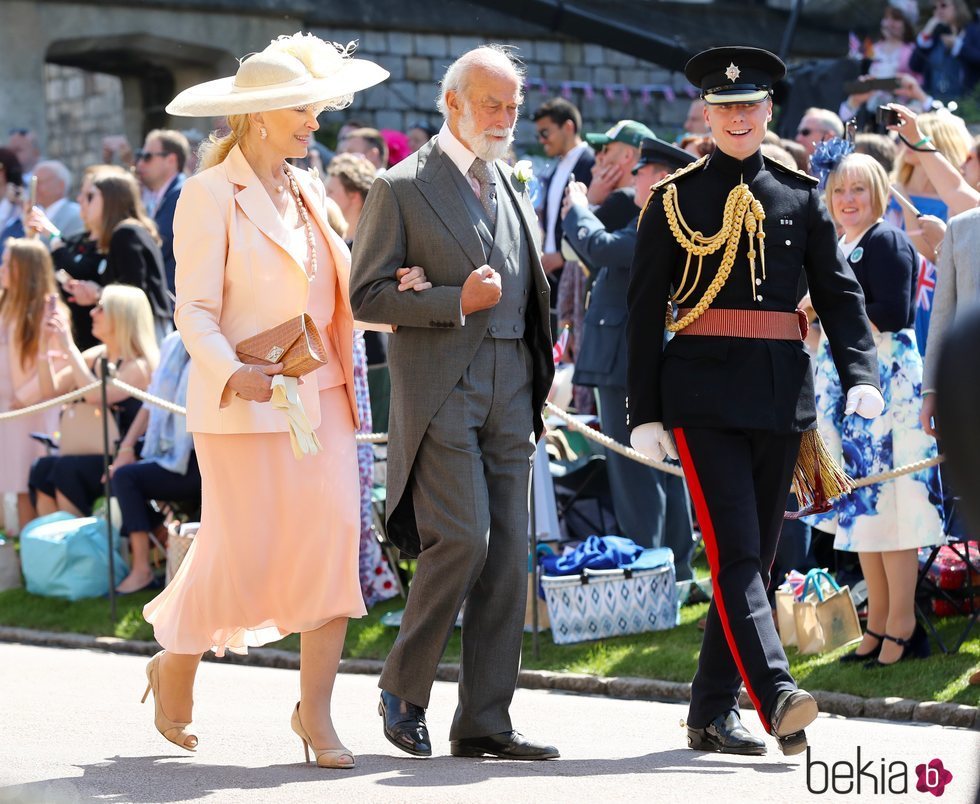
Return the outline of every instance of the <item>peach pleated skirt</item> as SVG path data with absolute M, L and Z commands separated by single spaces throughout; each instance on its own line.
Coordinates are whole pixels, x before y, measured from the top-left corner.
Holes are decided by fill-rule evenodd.
M 241 653 L 296 632 L 311 631 L 338 617 L 360 617 L 366 613 L 358 580 L 359 497 L 354 426 L 344 385 L 320 392 L 321 423 L 316 432 L 323 448 L 318 455 L 295 459 L 287 433 L 193 435 L 202 478 L 201 528 L 173 580 L 162 593 L 144 607 L 144 618 L 153 625 L 158 644 L 173 653 L 194 654 L 212 650 L 220 657 L 226 650 Z

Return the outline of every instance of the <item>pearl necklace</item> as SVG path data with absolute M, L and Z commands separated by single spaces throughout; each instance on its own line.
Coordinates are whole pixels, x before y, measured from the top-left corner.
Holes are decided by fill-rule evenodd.
M 284 164 L 283 169 L 291 191 L 296 201 L 300 217 L 303 222 L 306 234 L 311 272 L 307 274 L 308 282 L 312 283 L 316 276 L 318 269 L 315 240 L 312 224 L 298 185 L 293 174 Z

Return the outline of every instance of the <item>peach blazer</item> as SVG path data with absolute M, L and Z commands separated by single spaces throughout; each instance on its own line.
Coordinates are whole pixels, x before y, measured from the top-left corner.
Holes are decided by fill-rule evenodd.
M 243 364 L 235 357 L 235 344 L 308 310 L 310 285 L 303 267 L 305 254 L 290 252 L 290 236 L 267 193 L 236 144 L 223 162 L 187 179 L 179 198 L 174 221 L 177 295 L 175 321 L 192 361 L 187 392 L 187 430 L 193 432 L 221 434 L 287 432 L 287 418 L 270 404 L 245 401 L 225 388 L 228 380 Z M 350 252 L 326 221 L 324 183 L 306 171 L 293 169 L 304 201 L 328 244 L 335 269 L 335 302 L 332 322 L 317 322 L 323 337 L 329 338 L 342 364 L 348 398 L 354 420 L 358 421 L 354 392 L 352 341 L 354 324 L 349 299 Z M 320 421 L 318 386 L 315 373 L 305 376 L 299 392 L 311 424 L 316 428 Z

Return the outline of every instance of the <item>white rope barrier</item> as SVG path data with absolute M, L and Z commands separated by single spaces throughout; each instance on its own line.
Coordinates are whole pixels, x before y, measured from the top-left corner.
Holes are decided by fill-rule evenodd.
M 564 421 L 569 428 L 601 446 L 635 461 L 675 476 L 684 476 L 681 467 L 653 459 L 576 420 L 572 415 L 550 402 L 545 402 L 546 410 Z M 101 381 L 96 381 L 82 388 L 25 408 L 0 414 L 0 422 L 17 418 L 62 405 L 84 396 L 101 386 Z M 938 465 L 944 461 L 944 456 L 940 455 L 934 458 L 927 459 L 874 475 L 854 479 L 854 487 L 859 488 L 884 482 Z M 186 415 L 186 408 L 152 394 L 111 376 L 108 382 L 135 398 L 179 415 Z M 360 444 L 388 443 L 388 433 L 368 433 L 355 435 L 356 442 Z
M 657 461 L 627 446 L 620 444 L 613 439 L 576 420 L 567 412 L 550 402 L 545 402 L 547 411 L 560 418 L 573 430 L 608 449 L 633 460 L 675 476 L 683 476 L 683 470 L 679 467 L 665 462 Z
M 96 381 L 84 387 L 45 401 L 23 408 L 3 413 L 0 413 L 0 422 L 14 419 L 33 414 L 50 408 L 57 407 L 86 395 L 90 392 L 99 388 L 101 385 L 101 381 Z

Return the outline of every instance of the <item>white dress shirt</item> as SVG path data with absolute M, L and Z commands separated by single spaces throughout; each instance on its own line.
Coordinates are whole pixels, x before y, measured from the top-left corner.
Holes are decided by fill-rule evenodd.
M 582 143 L 565 154 L 558 163 L 550 180 L 546 202 L 546 211 L 544 253 L 550 253 L 558 251 L 558 245 L 555 240 L 555 230 L 566 186 L 574 167 L 581 155 L 587 147 L 587 143 Z

